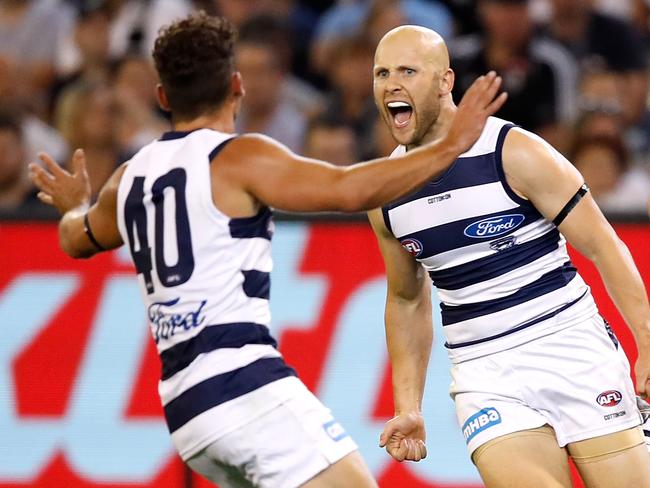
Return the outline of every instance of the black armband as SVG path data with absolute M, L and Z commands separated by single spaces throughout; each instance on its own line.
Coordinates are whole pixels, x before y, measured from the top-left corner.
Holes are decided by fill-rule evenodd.
M 106 249 L 98 243 L 91 229 L 89 222 L 88 216 L 88 212 L 87 211 L 84 215 L 84 220 L 83 218 L 84 226 L 84 231 L 93 245 L 100 251 L 105 251 Z
M 552 222 L 556 227 L 560 225 L 564 220 L 570 212 L 578 203 L 589 190 L 589 187 L 584 183 L 567 203 L 553 220 Z

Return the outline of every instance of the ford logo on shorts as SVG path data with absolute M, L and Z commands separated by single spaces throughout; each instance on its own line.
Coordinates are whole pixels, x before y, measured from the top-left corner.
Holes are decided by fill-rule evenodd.
M 622 399 L 622 395 L 619 391 L 615 390 L 609 390 L 599 394 L 597 398 L 597 402 L 600 406 L 607 407 L 612 407 L 618 405 Z
M 525 217 L 520 214 L 509 214 L 482 219 L 467 226 L 464 230 L 464 234 L 471 238 L 492 238 L 506 233 L 518 227 L 524 221 Z

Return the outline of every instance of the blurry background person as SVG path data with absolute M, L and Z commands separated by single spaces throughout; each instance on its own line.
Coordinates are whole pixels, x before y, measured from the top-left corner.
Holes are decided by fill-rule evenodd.
M 372 73 L 374 49 L 364 36 L 343 38 L 338 41 L 328 60 L 326 75 L 331 88 L 327 96 L 324 112 L 326 116 L 331 118 L 338 117 L 353 128 L 358 142 L 362 159 L 369 158 L 375 156 L 374 142 L 372 138 L 373 125 L 377 112 L 372 96 Z
M 0 111 L 0 216 L 4 216 L 16 211 L 25 217 L 33 217 L 37 213 L 41 215 L 55 216 L 36 196 L 37 192 L 27 177 L 28 169 L 27 151 L 24 142 L 20 119 L 12 114 Z
M 592 135 L 576 140 L 569 158 L 584 177 L 591 190 L 593 197 L 604 212 L 621 214 L 626 212 L 640 214 L 645 213 L 650 197 L 650 177 L 646 168 L 632 165 L 621 137 L 602 135 Z
M 538 133 L 559 149 L 567 147 L 569 137 L 567 127 L 575 116 L 576 102 L 577 72 L 568 52 L 557 42 L 536 35 L 527 0 L 478 0 L 478 14 L 484 33 L 462 37 L 450 44 L 452 69 L 457 73 L 454 89 L 454 99 L 459 100 L 474 78 L 489 69 L 495 69 L 503 78 L 503 87 L 509 94 L 508 100 L 497 115 L 520 125 L 524 128 Z
M 158 106 L 154 89 L 157 79 L 154 68 L 148 60 L 138 55 L 132 55 L 122 59 L 115 68 L 112 82 L 117 113 L 116 139 L 120 149 L 120 154 L 123 159 L 128 159 L 140 148 L 158 137 L 164 132 L 169 130 L 170 124 Z
M 311 107 L 303 103 L 304 97 L 298 97 L 286 86 L 291 80 L 287 69 L 290 46 L 278 22 L 271 17 L 260 17 L 251 19 L 241 27 L 236 52 L 237 67 L 245 81 L 246 95 L 242 103 L 242 108 L 236 122 L 237 132 L 256 132 L 268 135 L 283 143 L 295 152 L 301 152 L 307 123 L 311 111 L 317 109 L 315 105 Z M 294 86 L 299 84 L 294 79 Z
M 347 165 L 359 160 L 360 158 L 355 135 L 353 128 L 344 122 L 341 118 L 333 117 L 328 117 L 323 115 L 313 118 L 310 122 L 308 126 L 305 138 L 304 151 L 305 156 L 316 159 L 325 160 L 340 165 Z
M 117 106 L 112 88 L 108 85 L 100 83 L 80 83 L 68 90 L 60 99 L 57 105 L 55 114 L 56 126 L 72 149 L 83 148 L 86 154 L 89 164 L 88 170 L 92 196 L 96 197 L 99 190 L 118 165 L 127 158 L 121 154 L 117 138 L 118 118 Z
M 345 37 L 351 37 L 361 34 L 367 24 L 370 13 L 374 9 L 374 15 L 384 15 L 395 18 L 395 9 L 399 11 L 399 16 L 404 19 L 404 23 L 420 25 L 434 30 L 445 38 L 450 38 L 453 33 L 453 20 L 449 11 L 443 4 L 436 0 L 354 0 L 337 2 L 321 16 L 315 31 L 311 54 L 312 67 L 319 72 L 327 71 L 327 62 L 330 58 L 329 52 L 333 49 L 340 38 Z M 386 31 L 377 34 L 380 38 Z
M 591 0 L 550 0 L 550 17 L 544 28 L 544 33 L 559 42 L 570 52 L 582 71 L 597 68 L 610 70 L 619 74 L 624 80 L 625 90 L 621 92 L 623 96 L 623 113 L 626 124 L 631 125 L 639 122 L 645 112 L 648 83 L 646 70 L 647 64 L 646 50 L 638 31 L 626 20 L 599 12 L 595 9 Z

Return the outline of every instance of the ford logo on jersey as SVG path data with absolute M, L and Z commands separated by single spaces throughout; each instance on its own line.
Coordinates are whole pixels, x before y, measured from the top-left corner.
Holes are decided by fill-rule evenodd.
M 504 215 L 482 219 L 467 226 L 464 230 L 464 234 L 471 238 L 490 238 L 504 234 L 518 227 L 524 221 L 525 217 L 520 214 L 510 214 L 508 215 Z
M 609 390 L 601 393 L 597 398 L 597 402 L 600 406 L 607 407 L 612 407 L 618 405 L 622 399 L 622 395 L 619 391 L 615 390 Z

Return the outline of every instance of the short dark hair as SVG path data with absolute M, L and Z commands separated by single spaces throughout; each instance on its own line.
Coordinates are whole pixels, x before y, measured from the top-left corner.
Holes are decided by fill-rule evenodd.
M 165 91 L 174 120 L 189 120 L 214 111 L 225 101 L 229 93 L 231 76 L 234 71 L 234 50 L 237 34 L 236 30 L 227 19 L 199 12 L 191 15 L 164 28 L 160 31 L 153 50 L 153 56 L 160 81 Z
M 262 14 L 251 17 L 239 27 L 239 44 L 250 44 L 256 46 L 262 46 L 274 53 L 274 57 L 281 69 L 286 71 L 290 67 L 292 60 L 291 34 L 290 31 L 291 27 L 288 23 L 277 17 L 267 14 Z

